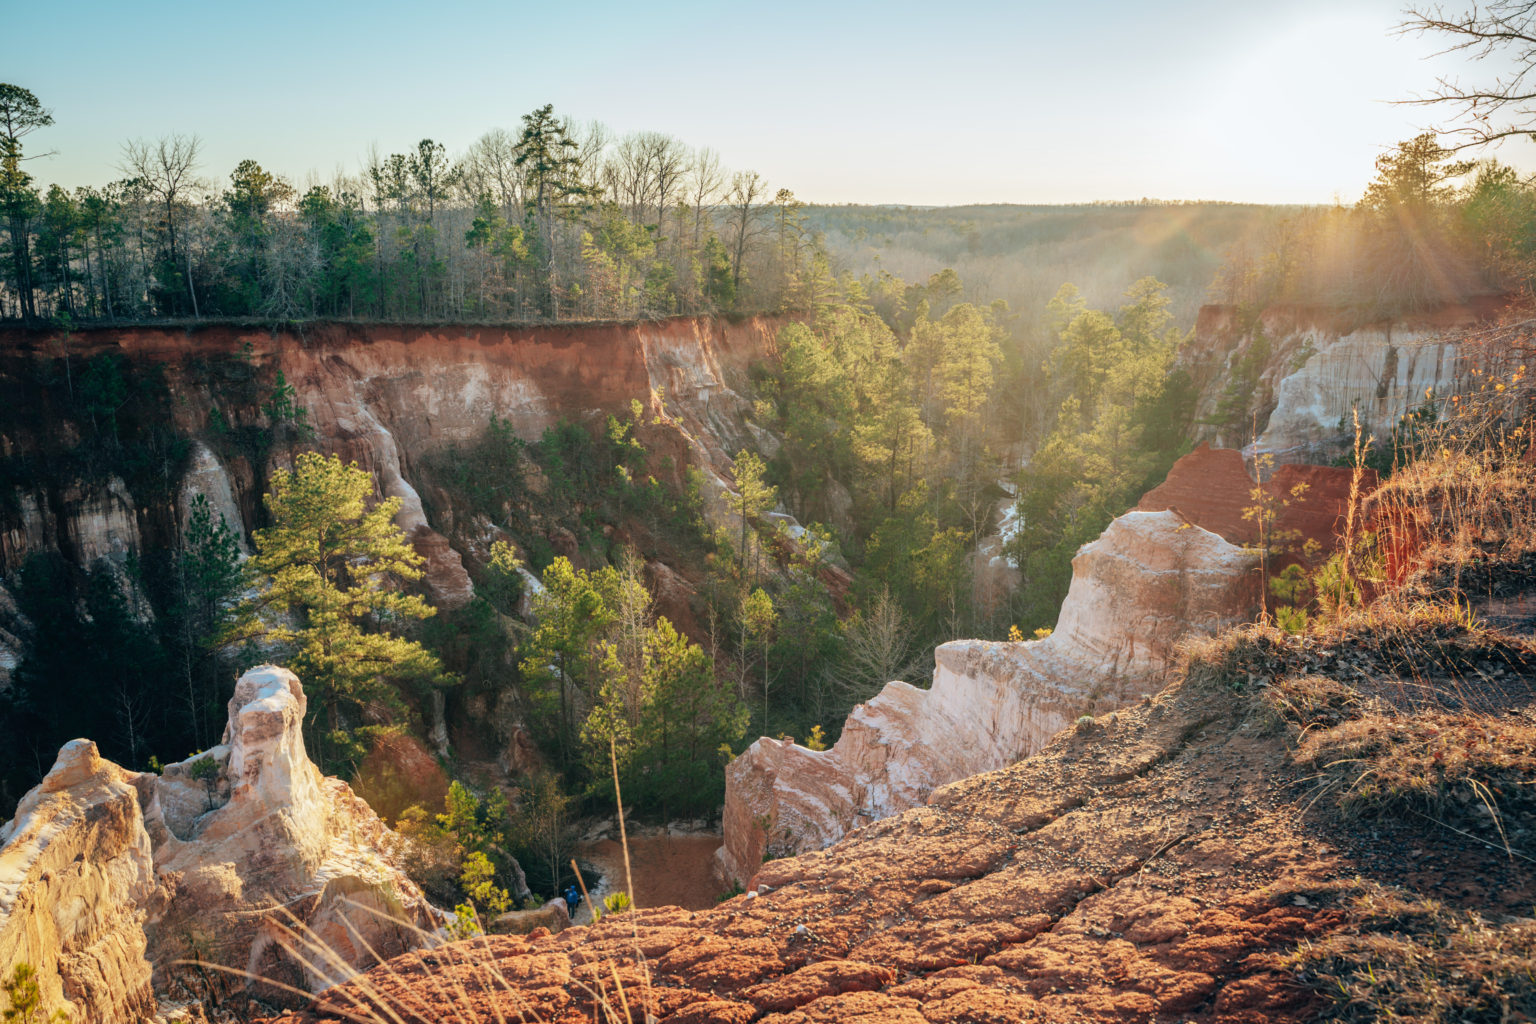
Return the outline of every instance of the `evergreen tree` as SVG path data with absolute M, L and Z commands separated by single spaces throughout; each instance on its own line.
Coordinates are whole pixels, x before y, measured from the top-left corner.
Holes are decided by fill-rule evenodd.
M 210 715 L 205 714 L 216 701 L 216 662 L 204 648 L 219 637 L 242 583 L 239 542 L 222 515 L 215 512 L 205 496 L 198 493 L 190 504 L 182 549 L 176 561 L 176 606 L 173 617 L 177 622 L 177 644 L 187 690 L 188 712 L 194 745 L 201 748 L 213 743 Z
M 732 473 L 736 491 L 727 496 L 728 508 L 741 519 L 741 546 L 739 554 L 741 573 L 746 574 L 750 540 L 755 522 L 765 513 L 772 509 L 777 496 L 776 488 L 766 482 L 764 462 L 752 452 L 742 449 L 733 460 Z
M 19 304 L 19 315 L 25 320 L 36 316 L 32 280 L 32 257 L 30 251 L 30 222 L 40 211 L 38 192 L 32 185 L 32 178 L 21 166 L 24 159 L 21 140 L 24 135 L 53 123 L 52 112 L 43 107 L 31 90 L 9 83 L 0 83 L 0 206 L 7 218 L 12 249 L 13 277 Z
M 311 693 L 311 729 L 321 731 L 332 760 L 351 760 L 364 752 L 363 735 L 404 708 L 397 687 L 407 681 L 450 683 L 437 657 L 417 642 L 397 635 L 409 622 L 429 617 L 436 611 L 422 597 L 397 589 L 398 583 L 422 578 L 424 561 L 393 521 L 401 505 L 398 497 L 370 503 L 373 487 L 370 476 L 354 464 L 343 464 L 338 457 L 308 452 L 299 455 L 292 470 L 277 470 L 264 500 L 273 524 L 254 533 L 257 554 L 249 561 L 263 592 L 246 603 L 228 640 L 263 637 L 288 649 L 290 665 Z

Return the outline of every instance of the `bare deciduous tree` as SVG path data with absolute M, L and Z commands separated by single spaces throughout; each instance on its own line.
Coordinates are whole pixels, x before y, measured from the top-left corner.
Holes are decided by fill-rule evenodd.
M 131 140 L 124 143 L 119 168 L 126 174 L 141 181 L 159 200 L 163 206 L 168 238 L 168 259 L 173 264 L 177 264 L 176 205 L 195 184 L 194 172 L 201 143 L 197 135 L 172 134 L 161 138 L 152 143 L 142 140 Z
M 850 705 L 866 700 L 875 695 L 887 681 L 908 679 L 919 673 L 921 667 L 912 647 L 914 630 L 887 588 L 867 607 L 845 625 L 843 633 L 845 643 L 842 659 L 833 677 L 834 687 L 845 703 Z
M 707 146 L 696 151 L 688 171 L 687 192 L 692 202 L 694 215 L 693 244 L 695 251 L 699 248 L 701 240 L 701 227 L 705 219 L 705 211 L 716 203 L 724 187 L 725 177 L 718 153 Z
M 1467 86 L 1457 79 L 1440 78 L 1436 88 L 1429 95 L 1401 102 L 1447 109 L 1452 113 L 1448 127 L 1435 129 L 1455 140 L 1450 148 L 1454 151 L 1491 144 L 1510 137 L 1536 137 L 1536 82 L 1532 82 L 1532 70 L 1536 63 L 1536 3 L 1531 0 L 1494 0 L 1461 13 L 1449 14 L 1440 6 L 1407 9 L 1408 19 L 1397 27 L 1398 34 L 1436 34 L 1450 39 L 1441 53 L 1464 53 L 1479 61 L 1501 58 L 1510 61 L 1511 71 L 1493 76 L 1491 82 Z
M 730 225 L 733 231 L 732 248 L 732 274 L 734 290 L 739 295 L 744 257 L 751 239 L 764 230 L 759 215 L 760 201 L 767 191 L 767 184 L 756 171 L 739 172 L 733 176 L 728 202 L 730 209 Z

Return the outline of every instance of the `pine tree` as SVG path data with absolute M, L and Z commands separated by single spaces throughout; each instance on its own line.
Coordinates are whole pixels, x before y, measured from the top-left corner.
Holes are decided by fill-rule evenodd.
M 744 448 L 734 459 L 732 470 L 736 493 L 727 495 L 727 504 L 730 510 L 741 518 L 741 548 L 739 553 L 740 567 L 745 576 L 751 530 L 754 520 L 773 508 L 777 495 L 777 489 L 765 481 L 766 467 L 760 458 Z
M 362 752 L 358 739 L 381 719 L 403 710 L 396 684 L 409 680 L 451 683 L 437 657 L 420 644 L 396 634 L 407 623 L 436 613 L 422 597 L 396 589 L 395 582 L 420 580 L 424 562 L 393 521 L 401 503 L 394 497 L 368 505 L 373 489 L 370 476 L 354 464 L 343 464 L 338 457 L 309 452 L 298 455 L 293 471 L 277 470 L 264 500 L 274 524 L 253 534 L 258 552 L 248 563 L 263 580 L 263 594 L 246 602 L 230 640 L 263 637 L 290 650 L 289 664 L 312 694 L 311 728 L 323 719 L 327 753 L 345 760 Z

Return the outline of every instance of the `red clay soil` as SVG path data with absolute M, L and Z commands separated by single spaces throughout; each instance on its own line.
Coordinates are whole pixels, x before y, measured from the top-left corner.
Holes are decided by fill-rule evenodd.
M 434 755 L 416 737 L 399 733 L 384 733 L 377 737 L 368 756 L 364 759 L 350 785 L 373 809 L 387 820 L 393 822 L 409 807 L 418 804 L 433 814 L 443 809 L 450 782 Z
M 1257 504 L 1252 492 L 1256 485 L 1241 453 L 1233 449 L 1216 449 L 1203 444 L 1174 464 L 1165 481 L 1145 494 L 1136 508 L 1145 511 L 1176 510 L 1187 520 L 1238 545 L 1257 544 L 1257 526 L 1254 518 L 1244 518 L 1244 512 Z M 1285 464 L 1266 472 L 1265 490 L 1272 501 L 1275 514 L 1272 536 L 1285 553 L 1272 568 L 1276 570 L 1293 561 L 1313 563 L 1332 553 L 1342 532 L 1354 471 L 1346 468 Z M 1377 486 L 1376 473 L 1367 469 L 1361 478 L 1361 503 Z M 1316 543 L 1319 556 L 1303 560 L 1300 550 L 1310 541 Z
M 930 804 L 857 830 L 829 850 L 764 864 L 749 893 L 707 910 L 643 909 L 552 936 L 494 937 L 407 955 L 329 993 L 294 1023 L 359 1019 L 411 1022 L 530 1020 L 558 1022 L 651 1018 L 661 1022 L 823 1022 L 1204 1021 L 1252 1024 L 1304 1020 L 1321 1007 L 1273 957 L 1342 928 L 1346 910 L 1328 894 L 1358 878 L 1423 888 L 1443 901 L 1490 914 L 1527 914 L 1536 894 L 1532 865 L 1419 821 L 1351 822 L 1304 809 L 1308 794 L 1288 756 L 1289 743 L 1222 684 L 1177 683 L 1151 701 L 1065 732 L 1040 754 L 1010 768 L 943 787 Z M 381 999 L 399 1016 L 361 1014 Z

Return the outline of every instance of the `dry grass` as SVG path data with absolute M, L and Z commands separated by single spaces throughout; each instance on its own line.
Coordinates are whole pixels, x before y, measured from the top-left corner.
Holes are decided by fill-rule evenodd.
M 1321 1018 L 1348 1021 L 1396 1021 L 1405 1024 L 1438 1024 L 1455 1021 L 1499 1024 L 1536 1019 L 1536 919 L 1491 920 L 1372 883 L 1357 882 L 1334 895 L 1344 916 L 1341 926 L 1324 940 L 1304 943 L 1278 963 L 1326 1001 Z
M 1250 624 L 1214 637 L 1188 641 L 1182 651 L 1184 672 L 1195 686 L 1219 685 L 1238 692 L 1256 692 L 1258 688 L 1321 675 L 1353 688 L 1363 697 L 1378 697 L 1402 708 L 1459 708 L 1493 711 L 1526 704 L 1532 695 L 1528 676 L 1536 666 L 1536 640 L 1488 628 L 1462 605 L 1446 601 L 1385 599 L 1344 613 L 1332 623 L 1316 623 L 1301 634 L 1290 634 L 1265 623 Z
M 1344 830 L 1415 819 L 1426 830 L 1471 847 L 1493 847 L 1513 862 L 1536 862 L 1536 713 L 1530 700 L 1532 640 L 1487 629 L 1450 604 L 1416 600 L 1379 603 L 1350 613 L 1342 622 L 1295 636 L 1258 624 L 1189 645 L 1186 685 L 1205 686 L 1247 705 L 1252 715 L 1269 723 L 1289 748 L 1299 815 L 1326 815 Z M 1322 999 L 1321 1019 L 1425 1024 L 1536 1021 L 1536 919 L 1487 917 L 1372 882 L 1354 881 L 1329 894 L 1308 893 L 1306 903 L 1335 918 L 1324 938 L 1303 943 L 1276 963 Z
M 1532 379 L 1525 364 L 1508 365 L 1512 356 L 1497 357 L 1486 352 L 1471 357 L 1498 370 L 1472 370 L 1473 386 L 1442 404 L 1442 419 L 1416 422 L 1410 438 L 1392 455 L 1396 464 L 1391 477 L 1362 503 L 1359 528 L 1377 533 L 1392 585 L 1409 581 L 1416 592 L 1434 594 L 1459 593 L 1464 569 L 1489 564 L 1516 564 L 1536 550 L 1536 475 L 1533 471 Z
M 1389 815 L 1411 810 L 1446 824 L 1469 814 L 1487 814 L 1507 840 L 1512 829 L 1523 839 L 1536 815 L 1536 721 L 1521 717 L 1425 712 L 1407 715 L 1377 710 L 1378 704 L 1359 717 L 1348 718 L 1337 725 L 1313 730 L 1301 738 L 1295 753 L 1295 765 L 1313 772 L 1320 785 L 1333 792 L 1336 805 L 1348 814 Z
M 1341 622 L 1294 636 L 1260 623 L 1192 643 L 1185 648 L 1187 685 L 1224 688 L 1285 736 L 1305 810 L 1331 810 L 1347 817 L 1400 817 L 1407 812 L 1480 842 L 1495 843 L 1511 856 L 1536 857 L 1536 641 L 1485 628 L 1452 603 L 1381 601 L 1348 614 Z
M 538 1024 L 546 1019 L 522 990 L 533 980 L 516 968 L 504 970 L 492 938 L 483 933 L 457 940 L 446 937 L 444 930 L 427 931 L 361 903 L 345 899 L 346 906 L 415 934 L 417 953 L 393 960 L 382 958 L 350 920 L 345 921 L 353 948 L 364 950 L 378 968 L 360 972 L 344 962 L 330 945 L 285 909 L 275 922 L 283 952 L 311 976 L 343 979 L 317 996 L 297 987 L 243 970 L 210 964 L 197 959 L 177 964 L 247 981 L 249 994 L 273 994 L 307 1005 L 321 1018 L 364 1024 Z M 651 982 L 650 964 L 640 945 L 637 916 L 632 905 L 617 911 L 600 911 L 593 901 L 574 859 L 571 864 L 594 923 L 592 952 L 578 947 L 567 953 L 570 974 L 559 982 L 586 1004 L 582 1016 L 596 1024 L 648 1024 L 658 1019 L 659 1001 Z M 634 892 L 616 753 L 609 744 L 627 892 Z M 629 925 L 628 957 L 615 957 L 610 932 Z M 410 971 L 413 958 L 424 970 Z M 600 918 L 606 922 L 600 933 L 597 924 Z
M 1536 621 L 1524 607 L 1536 594 L 1536 470 L 1532 458 L 1532 382 L 1523 363 L 1529 339 L 1513 344 L 1495 329 L 1478 361 L 1499 371 L 1475 375 L 1475 386 L 1450 400 L 1439 422 L 1418 423 L 1389 480 L 1345 517 L 1351 531 L 1340 547 L 1377 552 L 1376 564 L 1345 565 L 1357 596 L 1296 637 L 1254 627 L 1190 649 L 1191 679 L 1224 684 L 1269 713 L 1287 738 L 1304 815 L 1316 809 L 1347 825 L 1351 819 L 1416 820 L 1449 840 L 1496 847 L 1512 861 L 1536 862 Z M 1380 884 L 1356 881 L 1334 894 L 1341 923 L 1324 939 L 1303 944 L 1281 963 L 1327 1001 L 1322 1017 L 1350 1022 L 1536 1021 L 1536 919 L 1492 919 Z

